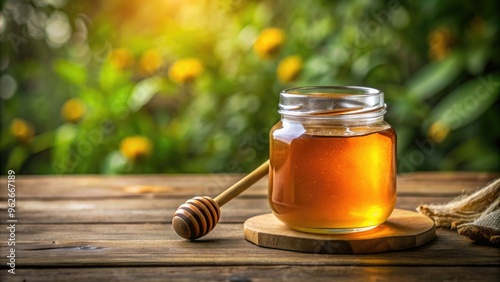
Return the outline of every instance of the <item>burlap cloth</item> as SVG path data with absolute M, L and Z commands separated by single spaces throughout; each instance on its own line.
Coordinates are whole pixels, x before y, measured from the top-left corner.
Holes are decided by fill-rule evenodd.
M 456 229 L 459 234 L 481 243 L 485 243 L 498 246 L 500 245 L 500 178 L 493 181 L 483 188 L 468 196 L 462 196 L 446 204 L 438 204 L 420 205 L 417 209 L 417 211 L 433 219 L 437 227 Z

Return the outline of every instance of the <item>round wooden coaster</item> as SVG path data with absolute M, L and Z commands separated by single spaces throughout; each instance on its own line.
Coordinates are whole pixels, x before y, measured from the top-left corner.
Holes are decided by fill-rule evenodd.
M 296 231 L 289 228 L 281 222 L 271 213 L 253 217 L 245 221 L 244 226 L 244 235 L 247 240 L 259 246 L 263 247 L 311 253 L 346 254 L 374 253 L 406 249 L 416 247 L 424 244 L 435 238 L 435 226 L 433 220 L 423 215 L 411 211 L 395 209 L 388 220 L 383 224 L 371 230 L 362 232 L 347 234 L 313 234 Z

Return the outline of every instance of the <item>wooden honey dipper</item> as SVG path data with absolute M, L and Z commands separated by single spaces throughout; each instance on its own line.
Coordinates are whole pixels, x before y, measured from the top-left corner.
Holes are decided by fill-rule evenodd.
M 229 201 L 244 191 L 269 172 L 269 159 L 246 176 L 226 190 L 213 199 L 207 196 L 202 197 L 198 196 L 187 201 L 178 208 L 173 217 L 172 221 L 172 225 L 176 233 L 183 238 L 193 240 L 197 239 L 209 233 L 215 226 L 218 222 L 220 217 L 220 208 Z

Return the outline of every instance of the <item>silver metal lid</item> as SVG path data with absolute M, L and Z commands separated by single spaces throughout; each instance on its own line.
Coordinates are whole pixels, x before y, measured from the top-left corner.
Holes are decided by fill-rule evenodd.
M 384 95 L 382 91 L 372 88 L 353 86 L 311 86 L 309 87 L 302 87 L 286 89 L 280 93 L 279 113 L 283 115 L 302 117 L 307 117 L 333 119 L 338 119 L 371 118 L 383 116 L 386 111 L 386 106 L 384 102 Z

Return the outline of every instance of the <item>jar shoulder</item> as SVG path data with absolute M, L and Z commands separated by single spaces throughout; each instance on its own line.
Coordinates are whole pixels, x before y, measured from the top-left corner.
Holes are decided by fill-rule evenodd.
M 287 137 L 287 139 L 303 135 L 322 136 L 345 136 L 343 137 L 365 135 L 381 131 L 385 131 L 395 135 L 395 131 L 388 122 L 382 121 L 376 123 L 363 125 L 357 125 L 327 124 L 312 124 L 286 121 L 280 120 L 271 130 L 271 138 L 276 137 Z

